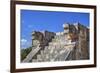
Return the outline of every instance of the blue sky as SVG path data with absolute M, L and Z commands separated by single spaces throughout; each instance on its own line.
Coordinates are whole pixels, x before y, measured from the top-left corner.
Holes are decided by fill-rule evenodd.
M 59 32 L 63 31 L 63 29 L 62 25 L 65 23 L 72 23 L 70 24 L 74 23 L 79 22 L 84 25 L 88 27 L 89 27 L 89 13 L 85 13 L 73 12 L 64 12 L 48 11 L 44 11 L 28 10 L 21 10 L 21 48 L 25 48 L 31 46 L 31 35 L 32 31 L 36 30 L 37 31 L 42 31 L 47 30 L 53 32 Z

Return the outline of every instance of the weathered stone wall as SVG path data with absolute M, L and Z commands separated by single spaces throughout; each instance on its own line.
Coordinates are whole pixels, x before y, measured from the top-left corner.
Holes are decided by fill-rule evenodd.
M 69 33 L 77 34 L 78 32 L 78 31 L 75 26 L 76 25 L 69 25 Z
M 42 45 L 40 46 L 44 46 L 48 45 L 48 42 L 52 40 L 52 39 L 55 35 L 55 33 L 47 31 L 42 32 L 34 31 L 34 33 L 32 35 L 33 39 L 32 40 L 33 44 L 32 42 L 33 47 L 35 43 L 36 44 L 34 41 L 38 41 L 38 44 Z
M 46 46 L 47 44 L 48 46 L 48 42 L 52 41 L 52 37 L 53 39 L 56 34 L 52 32 L 46 31 L 45 31 L 44 35 L 45 39 L 44 43 L 47 43 Z
M 38 31 L 34 31 L 33 33 L 32 31 L 32 46 L 37 46 L 37 45 L 42 43 L 44 39 L 45 39 L 43 34 L 42 33 Z
M 89 29 L 86 27 L 82 25 L 79 25 L 79 47 L 81 51 L 81 59 L 89 59 Z
M 32 44 L 33 48 L 35 48 L 36 49 L 37 53 L 35 54 L 31 60 L 31 61 L 35 61 L 39 62 L 42 61 L 46 61 L 44 60 L 49 61 L 53 60 L 55 61 L 70 60 L 80 60 L 89 59 L 89 30 L 88 28 L 84 26 L 79 23 L 75 24 L 77 25 L 70 25 L 72 24 L 64 25 L 64 30 L 63 32 L 55 33 L 47 31 L 42 32 L 36 31 L 35 30 L 32 34 Z M 36 48 L 39 44 L 40 44 L 39 48 L 41 48 L 37 51 L 38 48 Z M 53 57 L 58 56 L 55 58 Z M 51 58 L 50 56 L 51 54 Z
M 69 34 L 73 43 L 75 41 L 76 42 L 76 46 L 75 46 L 73 51 L 70 53 L 69 58 L 74 60 L 74 59 L 78 60 L 83 59 L 89 59 L 89 29 L 88 28 L 84 26 L 79 23 L 76 24 L 78 25 L 69 25 L 69 30 L 68 28 L 69 32 L 68 36 Z

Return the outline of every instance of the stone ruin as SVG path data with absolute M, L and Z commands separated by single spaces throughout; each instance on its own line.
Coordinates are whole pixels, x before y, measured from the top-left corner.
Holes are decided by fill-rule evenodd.
M 23 61 L 24 62 L 39 62 L 54 61 L 60 61 L 75 60 L 80 60 L 89 59 L 89 29 L 83 25 L 79 24 L 81 23 L 70 24 L 67 23 L 63 24 L 64 31 L 62 32 L 57 32 L 57 33 L 46 31 L 42 32 L 38 31 L 33 31 L 32 34 L 32 50 L 26 57 Z
M 39 44 L 41 45 L 39 46 L 44 46 L 48 45 L 48 41 L 49 43 L 52 39 L 52 37 L 53 39 L 56 34 L 52 32 L 46 31 L 41 32 L 37 31 L 33 31 L 35 32 L 32 32 L 32 45 L 33 47 L 38 45 Z

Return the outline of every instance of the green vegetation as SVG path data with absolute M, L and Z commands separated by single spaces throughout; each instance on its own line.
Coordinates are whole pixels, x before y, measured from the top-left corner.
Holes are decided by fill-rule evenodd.
M 21 61 L 29 54 L 32 49 L 32 47 L 28 47 L 30 48 L 22 49 L 21 50 Z

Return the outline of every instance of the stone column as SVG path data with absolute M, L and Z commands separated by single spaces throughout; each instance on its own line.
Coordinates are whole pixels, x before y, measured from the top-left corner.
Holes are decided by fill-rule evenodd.
M 35 36 L 35 31 L 33 31 L 32 34 L 32 48 L 34 46 L 33 43 L 33 42 L 35 38 L 34 34 Z
M 64 35 L 65 34 L 69 33 L 69 24 L 65 24 L 67 23 L 63 24 L 64 31 Z
M 36 39 L 36 32 L 34 30 L 32 33 L 32 47 L 36 47 L 39 43 L 39 41 L 40 40 Z

